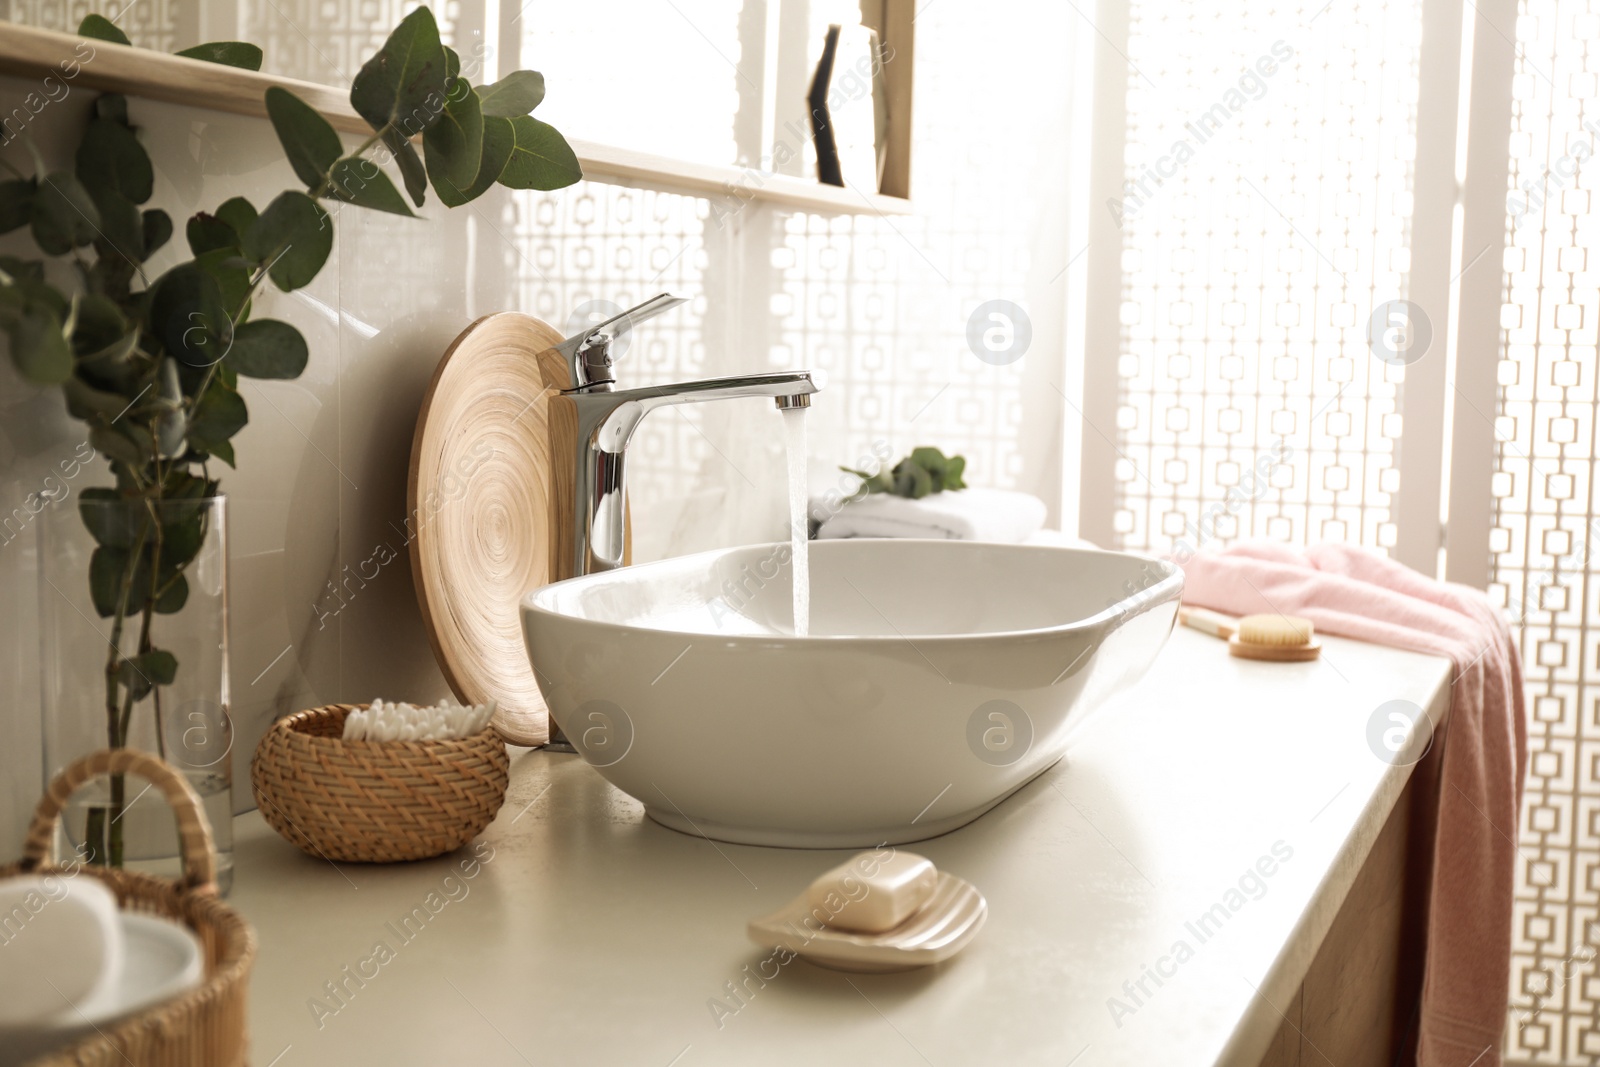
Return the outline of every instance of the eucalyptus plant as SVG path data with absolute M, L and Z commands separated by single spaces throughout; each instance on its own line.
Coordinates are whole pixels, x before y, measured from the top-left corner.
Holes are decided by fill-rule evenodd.
M 843 467 L 839 469 L 861 478 L 861 484 L 855 499 L 880 492 L 918 500 L 929 494 L 968 488 L 962 478 L 966 461 L 962 455 L 946 456 L 937 447 L 921 446 L 914 449 L 891 468 L 881 467 L 873 473 Z
M 188 259 L 160 255 L 175 233 L 168 213 L 149 206 L 155 175 L 123 96 L 111 92 L 95 99 L 70 169 L 51 170 L 29 139 L 32 174 L 0 155 L 11 179 L 0 182 L 0 233 L 28 228 L 42 258 L 0 256 L 0 323 L 17 369 L 29 382 L 62 388 L 68 413 L 87 424 L 89 444 L 108 460 L 116 485 L 82 491 L 79 511 L 96 545 L 86 575 L 94 609 L 112 625 L 103 672 L 107 744 L 126 745 L 135 709 L 148 703 L 163 757 L 162 689 L 172 684 L 181 665 L 152 632 L 156 616 L 181 612 L 188 597 L 187 571 L 205 542 L 208 511 L 200 502 L 218 492 L 217 464 L 237 465 L 232 440 L 249 419 L 239 379 L 294 379 L 303 372 L 309 355 L 305 338 L 288 322 L 251 316 L 253 300 L 267 281 L 286 293 L 309 284 L 325 265 L 333 244 L 333 217 L 344 203 L 410 217 L 431 188 L 444 206 L 464 205 L 493 186 L 545 190 L 568 186 L 583 177 L 576 156 L 556 129 L 530 116 L 545 96 L 541 74 L 517 70 L 491 85 L 473 87 L 461 73 L 461 57 L 442 43 L 432 11 L 423 6 L 406 16 L 353 80 L 349 99 L 372 133 L 351 152 L 321 113 L 282 87 L 267 88 L 264 106 L 301 187 L 284 191 L 262 208 L 239 196 L 185 220 Z M 109 808 L 91 809 L 84 836 L 97 862 L 121 865 L 124 782 L 113 777 Z M 195 59 L 259 70 L 261 49 L 243 42 L 215 42 L 179 53 Z M 79 34 L 124 45 L 130 42 L 109 20 L 91 14 Z M 136 650 L 123 655 L 125 630 L 137 625 Z M 399 171 L 404 196 L 383 169 L 391 161 Z

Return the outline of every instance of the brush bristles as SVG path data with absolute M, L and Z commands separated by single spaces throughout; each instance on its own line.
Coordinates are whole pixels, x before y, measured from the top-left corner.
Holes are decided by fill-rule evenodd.
M 1243 617 L 1239 621 L 1238 637 L 1241 642 L 1259 645 L 1296 646 L 1309 644 L 1314 636 L 1314 625 L 1305 618 L 1275 614 L 1257 614 Z

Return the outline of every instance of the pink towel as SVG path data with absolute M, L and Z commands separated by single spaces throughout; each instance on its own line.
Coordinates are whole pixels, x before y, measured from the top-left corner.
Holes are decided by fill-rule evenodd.
M 1322 632 L 1449 657 L 1455 665 L 1448 720 L 1433 744 L 1444 745 L 1437 793 L 1429 808 L 1437 812 L 1417 1062 L 1423 1067 L 1499 1067 L 1509 996 L 1516 846 L 1527 745 L 1520 661 L 1507 625 L 1480 591 L 1431 579 L 1369 550 L 1323 544 L 1302 551 L 1275 543 L 1255 542 L 1194 556 L 1186 564 L 1185 602 L 1237 615 L 1276 611 L 1306 617 Z

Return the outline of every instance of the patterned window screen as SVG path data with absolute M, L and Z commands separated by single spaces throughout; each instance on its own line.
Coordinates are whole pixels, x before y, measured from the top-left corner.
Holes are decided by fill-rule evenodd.
M 1294 542 L 1332 539 L 1387 548 L 1394 543 L 1390 501 L 1398 488 L 1396 399 L 1404 369 L 1379 362 L 1368 348 L 1368 321 L 1381 302 L 1403 297 L 1407 272 L 1420 6 L 1415 0 L 1324 4 L 1134 3 L 1130 16 L 1126 173 L 1121 203 L 1123 289 L 1114 527 L 1121 547 L 1159 551 L 1254 536 Z
M 84 17 L 93 13 L 104 14 L 108 5 L 91 0 L 0 0 L 0 18 L 33 26 L 66 32 L 74 32 Z M 123 9 L 117 20 L 118 24 L 137 46 L 168 51 L 177 47 L 177 8 L 180 0 L 144 0 Z
M 240 39 L 253 42 L 263 47 L 265 70 L 342 87 L 347 86 L 368 56 L 382 45 L 390 29 L 416 5 L 402 0 L 367 0 L 363 4 L 328 3 L 323 0 L 236 0 Z M 461 4 L 454 2 L 430 3 L 446 43 L 462 45 L 453 39 Z M 184 0 L 163 0 L 193 18 L 196 14 Z M 205 13 L 211 18 L 219 17 L 220 9 Z M 135 37 L 135 44 L 147 44 Z
M 1509 1060 L 1540 1064 L 1592 1064 L 1600 1060 L 1600 712 L 1600 596 L 1595 549 L 1600 540 L 1595 501 L 1597 388 L 1596 333 L 1600 304 L 1600 226 L 1594 196 L 1600 165 L 1588 160 L 1600 147 L 1600 17 L 1591 4 L 1569 0 L 1523 0 L 1518 21 L 1505 259 L 1505 296 L 1494 468 L 1491 591 L 1522 624 L 1521 645 L 1530 709 L 1531 762 L 1520 837 L 1512 1018 L 1506 1047 Z
M 1117 532 L 1124 547 L 1164 550 L 1180 539 L 1221 543 L 1243 536 L 1392 544 L 1391 501 L 1401 489 L 1393 462 L 1403 370 L 1376 361 L 1367 350 L 1367 318 L 1378 303 L 1405 294 L 1419 6 L 1403 3 L 1310 5 L 1299 14 L 1316 32 L 1269 29 L 1286 15 L 1249 5 L 1221 13 L 1201 5 L 1136 4 L 1132 12 L 1125 200 Z M 1518 622 L 1528 687 L 1533 751 L 1521 831 L 1508 1064 L 1592 1065 L 1600 1055 L 1600 734 L 1600 582 L 1593 581 L 1600 524 L 1593 497 L 1599 393 L 1596 354 L 1600 285 L 1590 253 L 1600 251 L 1589 157 L 1600 153 L 1600 14 L 1582 0 L 1523 0 L 1517 28 L 1500 393 L 1493 429 L 1496 439 L 1491 592 Z M 1295 48 L 1295 62 L 1202 139 L 1183 127 L 1216 102 L 1277 35 Z M 1185 138 L 1194 153 L 1158 186 L 1147 176 Z M 1269 488 L 1227 496 L 1264 458 Z
M 970 13 L 958 5 L 918 5 L 913 217 L 790 215 L 762 253 L 772 265 L 772 364 L 820 367 L 829 375 L 830 404 L 813 407 L 822 440 L 847 442 L 837 461 L 854 463 L 886 443 L 897 456 L 920 444 L 938 444 L 966 455 L 969 481 L 1049 495 L 1042 484 L 1055 467 L 1043 458 L 1063 407 L 1057 385 L 1028 378 L 1025 361 L 997 366 L 976 357 L 967 333 L 973 309 L 994 298 L 1013 302 L 1032 318 L 1032 352 L 1050 352 L 1050 322 L 1070 255 L 1058 215 L 1066 139 L 1041 137 L 1040 131 L 1065 128 L 1071 73 L 1059 58 L 1078 17 L 1070 7 L 1006 0 L 985 7 L 998 25 L 1029 25 L 1026 41 L 1007 34 L 973 34 Z M 1022 79 L 971 75 L 1009 67 L 1030 72 Z M 1040 101 L 1026 108 L 1011 106 L 1023 86 Z M 1044 399 L 1038 410 L 1030 406 L 1030 389 Z M 1017 145 L 1025 145 L 1026 164 L 1016 162 Z

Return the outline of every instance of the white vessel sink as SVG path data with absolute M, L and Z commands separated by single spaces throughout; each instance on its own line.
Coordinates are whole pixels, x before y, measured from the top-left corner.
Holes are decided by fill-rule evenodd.
M 1182 572 L 1171 563 L 1125 554 L 1070 548 L 941 541 L 840 540 L 811 544 L 811 635 L 794 636 L 788 545 L 759 545 L 716 551 L 557 582 L 524 596 L 521 609 L 525 639 L 547 705 L 581 754 L 617 787 L 641 801 L 650 817 L 673 829 L 727 841 L 793 847 L 838 848 L 914 841 L 950 831 L 976 818 L 1062 757 L 1072 734 L 1109 695 L 1142 677 L 1173 627 L 1182 585 Z

